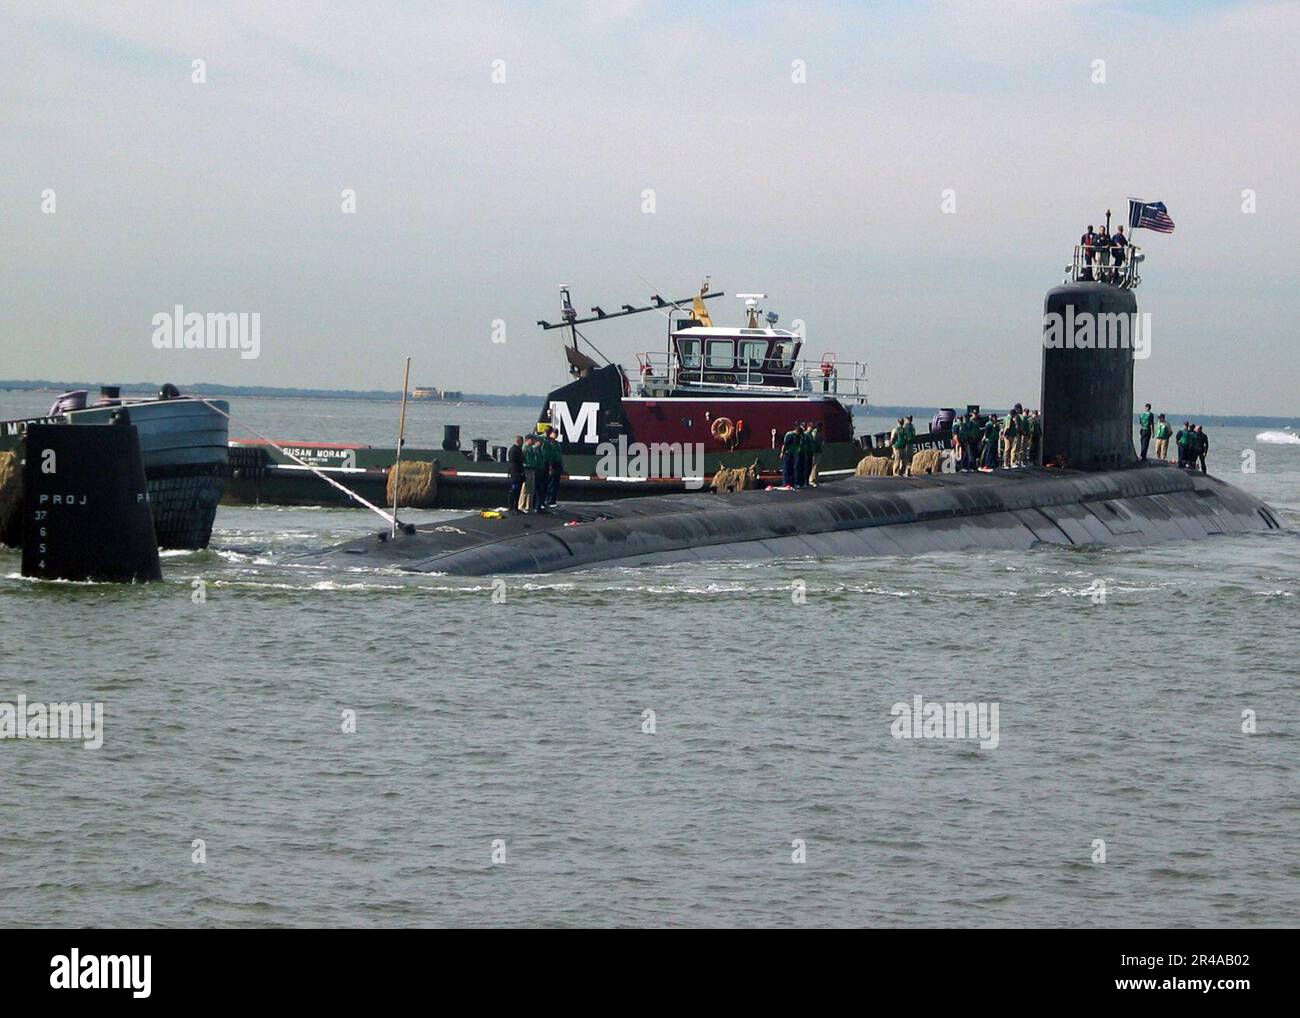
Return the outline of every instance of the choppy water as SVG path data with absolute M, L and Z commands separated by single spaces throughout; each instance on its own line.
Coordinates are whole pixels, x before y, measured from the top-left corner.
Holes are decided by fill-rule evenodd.
M 276 555 L 373 531 L 373 520 L 353 510 L 222 508 L 212 551 L 166 557 L 166 583 L 140 589 L 21 580 L 16 553 L 0 551 L 0 701 L 104 701 L 104 745 L 0 741 L 0 891 L 4 925 L 251 925 L 612 924 L 1295 925 L 1300 922 L 1299 535 L 1290 533 L 1134 550 L 1043 550 L 885 559 L 699 565 L 506 579 L 500 604 L 489 580 L 355 573 L 328 577 L 274 565 Z M 1268 500 L 1300 528 L 1300 446 L 1255 441 L 1255 429 L 1212 429 L 1211 468 Z M 295 438 L 389 440 L 393 408 L 377 404 L 239 399 L 233 409 L 270 433 Z M 914 697 L 999 704 L 999 745 L 891 737 L 891 705 Z M 444 419 L 466 423 L 464 434 L 503 439 L 527 422 L 528 411 L 418 406 L 411 441 L 434 444 Z M 0 417 L 45 410 L 46 396 L 0 393 Z M 341 732 L 342 711 L 356 711 L 356 733 Z M 1257 455 L 1256 473 L 1240 473 L 1245 448 Z M 1255 711 L 1257 734 L 1242 734 L 1244 710 Z M 205 840 L 206 863 L 192 863 L 193 839 Z M 504 840 L 506 863 L 493 864 L 493 840 Z M 791 863 L 796 838 L 805 843 L 806 864 Z M 1094 864 L 1094 839 L 1105 840 L 1106 862 Z M 194 580 L 206 583 L 206 603 L 193 603 Z M 642 733 L 645 710 L 655 711 L 655 734 Z

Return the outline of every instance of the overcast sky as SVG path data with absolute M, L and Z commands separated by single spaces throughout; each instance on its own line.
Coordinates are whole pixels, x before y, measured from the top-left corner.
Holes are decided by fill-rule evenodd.
M 788 3 L 538 4 L 63 3 L 54 1 L 0 9 L 0 376 L 398 389 L 408 353 L 415 383 L 473 391 L 540 392 L 566 378 L 557 333 L 541 333 L 534 320 L 557 317 L 557 283 L 570 283 L 579 308 L 690 294 L 705 273 L 727 294 L 714 318 L 740 321 L 739 291 L 764 290 L 784 322 L 806 321 L 809 352 L 869 361 L 872 402 L 928 405 L 1038 403 L 1042 293 L 1061 279 L 1071 243 L 1109 207 L 1122 219 L 1127 196 L 1166 201 L 1176 234 L 1137 233 L 1148 253 L 1139 305 L 1152 314 L 1153 356 L 1137 365 L 1138 401 L 1189 411 L 1300 414 L 1298 174 L 1300 163 L 1300 3 Z M 261 313 L 261 355 L 154 349 L 152 316 L 179 304 L 192 311 Z M 616 361 L 664 346 L 664 319 L 652 314 L 588 333 Z M 356 191 L 356 214 L 341 211 L 344 189 Z M 955 191 L 956 213 L 941 211 L 944 189 Z M 493 343 L 493 320 L 505 321 L 505 343 Z M 41 211 L 45 190 L 54 190 L 56 212 Z M 204 61 L 206 83 L 194 83 L 194 60 Z M 1247 188 L 1258 211 L 1242 212 Z

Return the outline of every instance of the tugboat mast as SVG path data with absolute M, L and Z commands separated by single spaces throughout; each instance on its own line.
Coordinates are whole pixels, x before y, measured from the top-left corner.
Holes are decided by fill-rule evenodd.
M 579 349 L 577 340 L 581 337 L 600 356 L 608 363 L 613 363 L 587 337 L 578 331 L 577 326 L 593 322 L 598 322 L 653 311 L 667 313 L 664 309 L 677 308 L 694 301 L 696 318 L 704 306 L 702 301 L 724 295 L 721 291 L 709 293 L 707 276 L 700 293 L 692 298 L 685 298 L 674 301 L 666 300 L 656 293 L 651 296 L 649 305 L 638 307 L 628 304 L 621 305 L 621 311 L 607 312 L 599 305 L 591 307 L 592 316 L 579 318 L 572 302 L 569 285 L 561 283 L 562 321 L 555 323 L 537 319 L 537 324 L 544 330 L 569 328 L 570 340 L 566 345 L 566 355 L 569 360 L 571 373 L 577 375 L 596 366 L 594 361 Z

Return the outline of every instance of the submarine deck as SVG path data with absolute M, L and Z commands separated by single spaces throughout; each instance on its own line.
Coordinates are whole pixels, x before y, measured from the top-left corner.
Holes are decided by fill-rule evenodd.
M 477 513 L 425 525 L 412 535 L 365 537 L 313 555 L 289 559 L 292 564 L 350 569 L 384 568 L 463 575 L 548 572 L 604 566 L 654 565 L 685 561 L 813 556 L 895 555 L 978 548 L 1025 548 L 1041 543 L 1079 545 L 1133 545 L 1282 529 L 1276 514 L 1260 500 L 1216 478 L 1164 464 L 1139 464 L 1097 473 L 1030 467 L 986 473 L 943 474 L 909 478 L 855 477 L 800 491 L 777 489 L 639 497 L 580 506 L 562 505 L 550 513 L 485 517 Z

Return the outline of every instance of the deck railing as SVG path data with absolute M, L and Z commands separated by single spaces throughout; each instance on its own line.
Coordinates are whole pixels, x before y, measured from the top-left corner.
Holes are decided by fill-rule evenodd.
M 752 362 L 723 365 L 701 363 L 682 364 L 679 358 L 662 353 L 637 354 L 641 393 L 664 388 L 697 388 L 703 392 L 746 389 L 770 393 L 775 391 L 830 395 L 862 403 L 867 401 L 866 362 L 838 360 L 832 357 L 819 360 L 801 359 L 792 363 L 784 362 L 769 369 L 765 365 Z
M 1145 257 L 1139 247 L 1133 245 L 1113 246 L 1086 246 L 1074 245 L 1071 263 L 1066 268 L 1067 276 L 1065 282 L 1104 282 L 1126 289 L 1133 289 L 1141 283 L 1138 267 Z M 1122 261 L 1118 260 L 1122 252 Z

